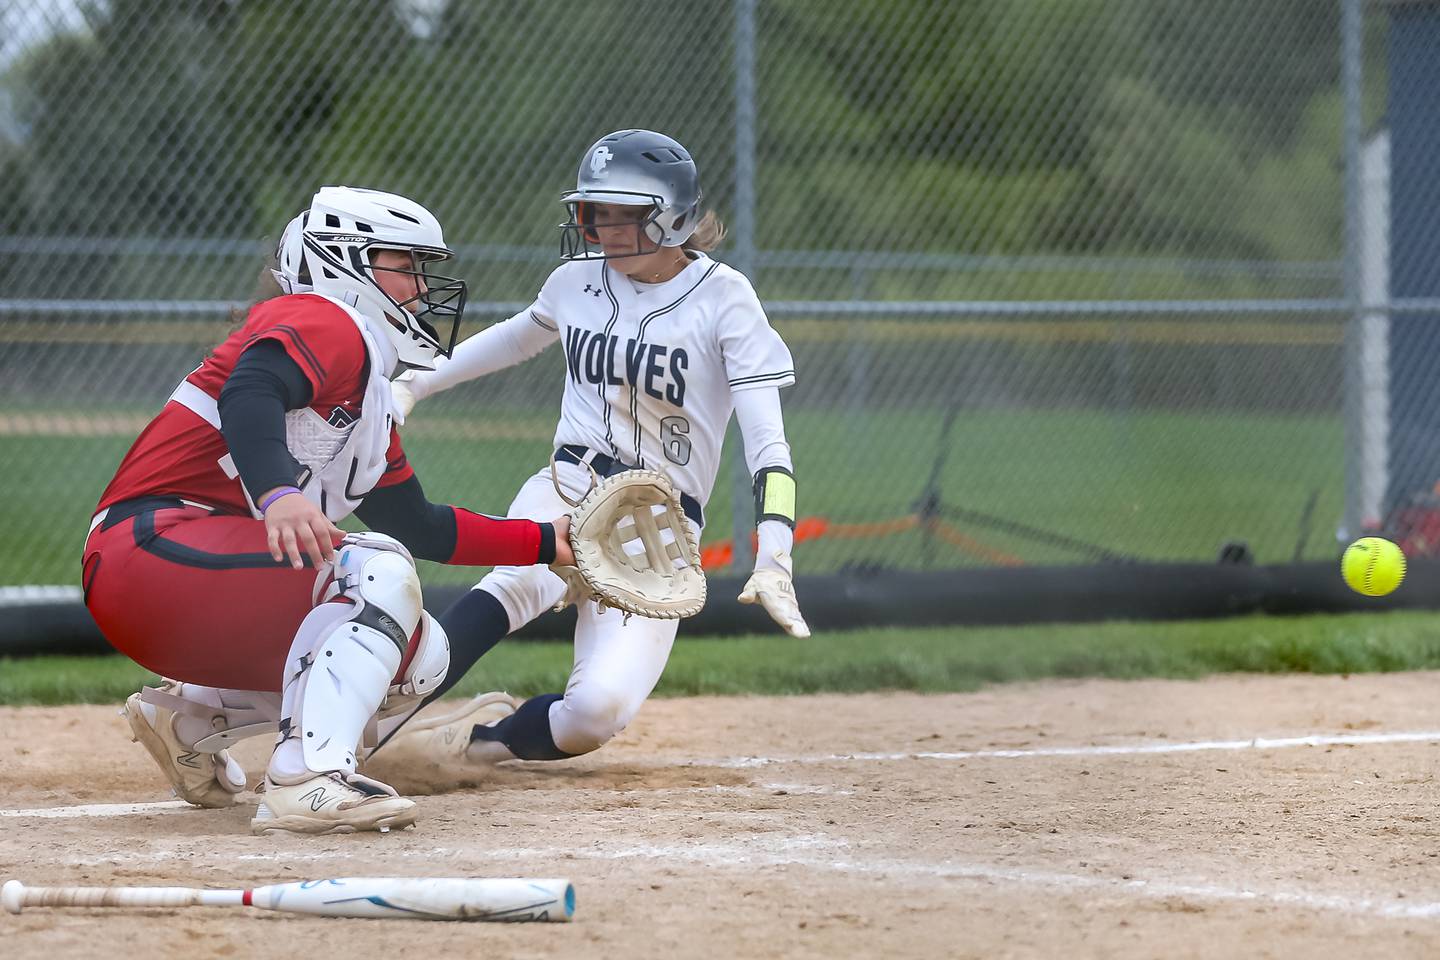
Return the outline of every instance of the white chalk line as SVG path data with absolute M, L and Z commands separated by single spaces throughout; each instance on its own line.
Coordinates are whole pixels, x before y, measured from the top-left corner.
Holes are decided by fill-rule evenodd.
M 1083 890 L 1153 899 L 1173 898 L 1225 902 L 1261 902 L 1282 906 L 1360 914 L 1392 919 L 1440 919 L 1440 902 L 1386 901 L 1290 889 L 1266 889 L 1164 880 L 1090 876 L 982 863 L 934 863 L 835 856 L 847 843 L 820 837 L 768 837 L 751 844 L 700 844 L 685 846 L 638 846 L 615 849 L 537 848 L 387 850 L 384 856 L 431 861 L 444 859 L 522 861 L 545 859 L 621 860 L 654 859 L 691 862 L 710 867 L 798 866 L 836 872 L 966 880 L 1055 889 Z M 751 767 L 769 764 L 886 761 L 914 759 L 943 760 L 1072 756 L 1116 756 L 1213 751 L 1255 750 L 1440 741 L 1440 732 L 1421 731 L 1233 740 L 949 752 L 878 753 L 782 758 L 735 758 L 717 761 L 687 760 L 687 765 Z M 94 804 L 24 810 L 0 810 L 0 817 L 103 817 L 176 812 L 190 807 L 179 800 L 152 803 Z M 203 858 L 205 850 L 165 850 L 100 857 L 70 858 L 64 862 L 75 867 Z M 225 862 L 308 861 L 347 861 L 355 859 L 347 850 L 307 853 L 216 853 Z M 814 792 L 804 784 L 763 783 L 752 787 L 716 786 L 678 789 L 690 793 L 785 789 L 791 792 Z
M 1166 899 L 1228 903 L 1255 903 L 1400 920 L 1440 920 L 1440 901 L 1387 900 L 1322 893 L 1300 889 L 1241 886 L 1076 874 L 987 863 L 930 862 L 856 856 L 847 842 L 820 834 L 785 837 L 766 837 L 743 843 L 575 848 L 571 847 L 461 848 L 370 850 L 388 862 L 401 859 L 434 863 L 455 860 L 472 869 L 476 862 L 551 862 L 569 860 L 686 862 L 710 869 L 792 866 L 833 873 L 883 876 L 913 881 L 943 879 L 1157 900 Z M 185 849 L 67 860 L 70 866 L 121 865 L 169 860 L 196 861 L 211 853 L 222 863 L 354 861 L 354 854 L 347 851 L 244 853 Z
M 45 819 L 98 818 L 172 813 L 200 809 L 179 799 L 167 801 L 125 803 L 93 804 L 0 810 L 0 818 Z M 844 796 L 853 795 L 853 790 L 818 785 L 764 782 L 750 785 L 711 785 L 682 788 L 675 788 L 596 791 L 614 797 L 635 796 L 655 797 L 671 795 L 771 793 L 833 795 Z
M 1300 747 L 1350 745 L 1354 746 L 1414 742 L 1440 742 L 1440 730 L 1369 734 L 1310 735 L 1299 737 L 1151 743 L 1019 749 L 999 749 L 945 752 L 882 752 L 786 757 L 736 757 L 710 761 L 692 760 L 689 765 L 729 768 L 750 768 L 767 765 L 922 760 L 1012 759 L 1038 757 L 1128 756 L 1211 751 L 1267 750 Z
M 195 808 L 190 804 L 180 800 L 153 802 L 97 804 L 91 804 L 37 808 L 0 810 L 0 818 L 6 817 L 44 819 L 83 818 L 97 818 L 162 813 Z
M 1322 746 L 1355 746 L 1440 741 L 1440 731 L 1405 731 L 1388 733 L 1309 735 L 1300 737 L 1146 743 L 1021 749 L 999 749 L 949 752 L 888 752 L 780 757 L 741 757 L 683 760 L 674 766 L 744 769 L 770 765 L 921 760 L 1020 759 L 1034 757 L 1134 756 L 1211 751 L 1267 750 Z M 0 817 L 39 819 L 124 816 L 174 812 L 193 808 L 180 800 L 147 803 L 93 804 L 22 809 L 0 809 Z M 795 784 L 767 783 L 745 786 L 720 785 L 645 791 L 612 791 L 617 794 L 629 793 L 655 795 L 672 790 L 679 793 L 714 792 L 742 792 L 785 789 L 795 793 L 824 793 L 829 788 Z
M 1245 901 L 1369 915 L 1393 919 L 1440 919 L 1440 902 L 1396 902 L 1314 893 L 1302 890 L 1236 887 L 1157 880 L 1080 875 L 983 863 L 930 863 L 885 858 L 860 860 L 842 856 L 774 852 L 778 847 L 799 850 L 827 847 L 844 848 L 849 844 L 819 836 L 759 840 L 752 846 L 727 845 L 667 846 L 642 846 L 613 851 L 575 851 L 578 859 L 617 859 L 642 858 L 668 861 L 685 860 L 708 866 L 744 867 L 794 865 L 845 873 L 880 874 L 919 879 L 935 878 L 976 880 L 1025 886 L 1098 891 L 1154 899 L 1176 898 L 1221 901 Z

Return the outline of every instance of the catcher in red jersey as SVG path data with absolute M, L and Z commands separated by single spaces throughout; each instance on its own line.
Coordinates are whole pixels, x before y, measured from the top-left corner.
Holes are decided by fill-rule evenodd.
M 279 251 L 309 290 L 257 303 L 241 326 L 185 379 L 131 448 L 97 506 L 82 557 L 86 604 L 112 646 L 167 680 L 126 700 L 128 724 L 184 800 L 206 807 L 229 806 L 246 784 L 244 772 L 225 749 L 238 738 L 279 730 L 252 830 L 321 833 L 382 830 L 414 823 L 414 803 L 384 784 L 356 774 L 356 752 L 380 719 L 402 712 L 439 686 L 448 671 L 449 647 L 443 628 L 424 611 L 413 557 L 464 565 L 573 564 L 566 516 L 547 522 L 499 519 L 428 501 L 401 444 L 388 380 L 408 369 L 430 369 L 454 344 L 465 301 L 465 283 L 433 272 L 451 254 L 435 216 L 419 204 L 395 195 L 345 187 L 324 187 L 288 237 L 301 247 Z M 375 532 L 346 535 L 335 523 L 353 513 Z

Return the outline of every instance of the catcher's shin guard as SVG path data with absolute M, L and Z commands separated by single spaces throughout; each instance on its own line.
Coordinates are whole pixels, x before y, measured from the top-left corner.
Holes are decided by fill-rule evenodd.
M 410 643 L 409 652 L 400 672 L 392 681 L 385 701 L 379 713 L 381 718 L 412 714 L 427 698 L 431 698 L 441 690 L 450 668 L 451 654 L 448 636 L 440 623 L 427 612 L 422 611 L 420 624 Z
M 336 560 L 336 597 L 311 611 L 297 633 L 287 662 L 280 741 L 269 771 L 276 782 L 293 783 L 306 772 L 354 774 L 357 746 L 408 658 L 415 665 L 424 618 L 418 578 L 408 555 L 385 545 L 345 544 Z M 420 661 L 430 673 L 421 686 L 439 685 L 449 653 L 437 624 L 427 624 L 441 642 L 428 645 Z M 380 539 L 371 533 L 366 540 Z
M 184 740 L 176 733 L 176 722 L 182 714 L 145 696 L 151 688 L 128 697 L 123 713 L 130 727 L 132 739 L 144 746 L 169 781 L 177 796 L 189 803 L 208 808 L 220 808 L 232 805 L 246 784 L 243 768 L 224 750 L 209 753 Z M 160 692 L 173 697 L 172 691 L 181 686 L 173 681 L 165 681 Z
M 194 749 L 213 754 L 246 738 L 275 733 L 280 713 L 280 696 L 270 692 L 213 688 L 200 685 L 167 682 L 158 687 L 144 687 L 139 694 L 140 701 L 175 713 L 174 727 L 183 742 L 194 741 Z

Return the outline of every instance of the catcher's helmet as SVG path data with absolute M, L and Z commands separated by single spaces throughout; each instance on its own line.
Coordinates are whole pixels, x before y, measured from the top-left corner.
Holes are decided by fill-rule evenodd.
M 436 354 L 448 357 L 455 343 L 468 292 L 464 280 L 429 273 L 430 266 L 453 257 L 435 217 L 422 205 L 399 195 L 343 186 L 325 186 L 315 194 L 303 226 L 304 260 L 314 292 L 338 298 L 379 322 L 398 355 L 399 368 L 434 369 Z M 396 301 L 375 282 L 375 271 L 370 255 L 373 250 L 397 250 L 412 254 L 413 270 L 392 270 L 424 280 L 424 291 L 404 301 Z M 406 308 L 418 304 L 417 313 Z
M 658 246 L 679 247 L 691 236 L 700 219 L 701 192 L 696 164 L 682 145 L 668 136 L 648 130 L 629 129 L 607 134 L 587 149 L 579 167 L 576 190 L 565 193 L 560 200 L 569 208 L 570 219 L 562 225 L 561 257 L 566 260 L 607 259 L 594 228 L 593 204 L 600 203 L 651 208 L 638 227 L 641 233 Z M 617 256 L 632 256 L 643 252 L 638 250 Z

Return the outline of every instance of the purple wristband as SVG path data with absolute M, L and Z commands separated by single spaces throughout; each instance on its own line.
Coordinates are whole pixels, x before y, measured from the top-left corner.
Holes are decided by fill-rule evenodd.
M 276 489 L 259 504 L 258 509 L 263 515 L 270 505 L 282 497 L 293 493 L 297 494 L 301 493 L 300 488 L 293 486 L 287 486 Z

